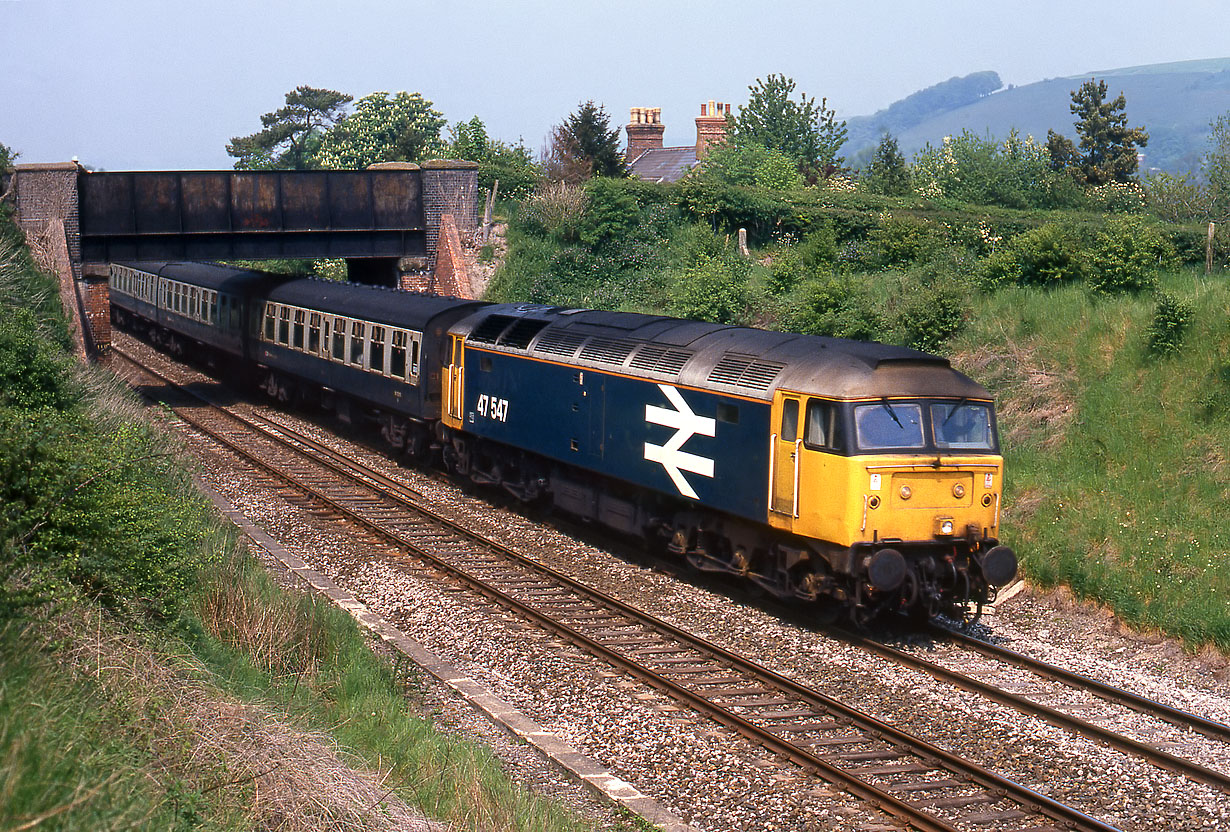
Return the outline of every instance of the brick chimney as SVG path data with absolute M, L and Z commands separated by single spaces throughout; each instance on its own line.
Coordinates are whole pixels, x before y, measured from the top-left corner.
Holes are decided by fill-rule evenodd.
M 696 143 L 696 155 L 699 160 L 705 157 L 709 145 L 722 142 L 726 138 L 727 126 L 726 116 L 730 113 L 730 105 L 712 101 L 701 105 L 701 114 L 696 119 L 697 138 Z
M 626 127 L 628 142 L 626 157 L 630 162 L 646 150 L 663 148 L 664 127 L 660 119 L 661 108 L 654 108 L 632 107 L 630 113 L 630 122 Z

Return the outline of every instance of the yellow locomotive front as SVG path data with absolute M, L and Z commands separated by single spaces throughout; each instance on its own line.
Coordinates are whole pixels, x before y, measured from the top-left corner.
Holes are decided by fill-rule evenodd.
M 962 612 L 993 597 L 994 590 L 1015 578 L 1017 561 L 1011 549 L 998 544 L 1004 463 L 999 451 L 993 405 L 989 397 L 900 395 L 842 399 L 778 389 L 773 403 L 769 523 L 806 541 L 821 557 L 810 559 L 809 574 L 799 584 L 807 594 L 837 596 L 861 619 L 894 609 L 929 616 L 942 612 Z M 981 388 L 956 391 L 967 395 Z

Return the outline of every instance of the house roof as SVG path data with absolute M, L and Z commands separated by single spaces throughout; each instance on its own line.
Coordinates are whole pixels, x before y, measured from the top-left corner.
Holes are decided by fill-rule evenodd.
M 657 148 L 645 150 L 629 164 L 630 173 L 641 179 L 653 182 L 676 182 L 698 163 L 695 145 L 683 147 Z

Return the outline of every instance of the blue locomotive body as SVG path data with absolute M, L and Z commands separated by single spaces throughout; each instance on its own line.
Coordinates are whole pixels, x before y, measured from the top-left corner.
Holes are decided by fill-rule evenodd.
M 758 522 L 767 512 L 769 404 L 602 370 L 470 347 L 466 351 L 464 424 L 469 433 L 669 497 L 686 498 L 713 509 Z

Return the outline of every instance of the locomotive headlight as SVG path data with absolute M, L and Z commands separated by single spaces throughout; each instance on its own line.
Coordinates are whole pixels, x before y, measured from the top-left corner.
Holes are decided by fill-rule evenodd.
M 953 496 L 958 499 L 962 499 L 965 495 L 965 488 L 963 484 L 959 483 L 954 483 L 952 490 Z
M 936 517 L 934 530 L 935 536 L 953 536 L 955 527 L 953 519 L 948 517 Z
M 912 494 L 911 488 L 907 485 L 903 485 L 900 490 L 900 496 L 902 500 L 909 500 Z

